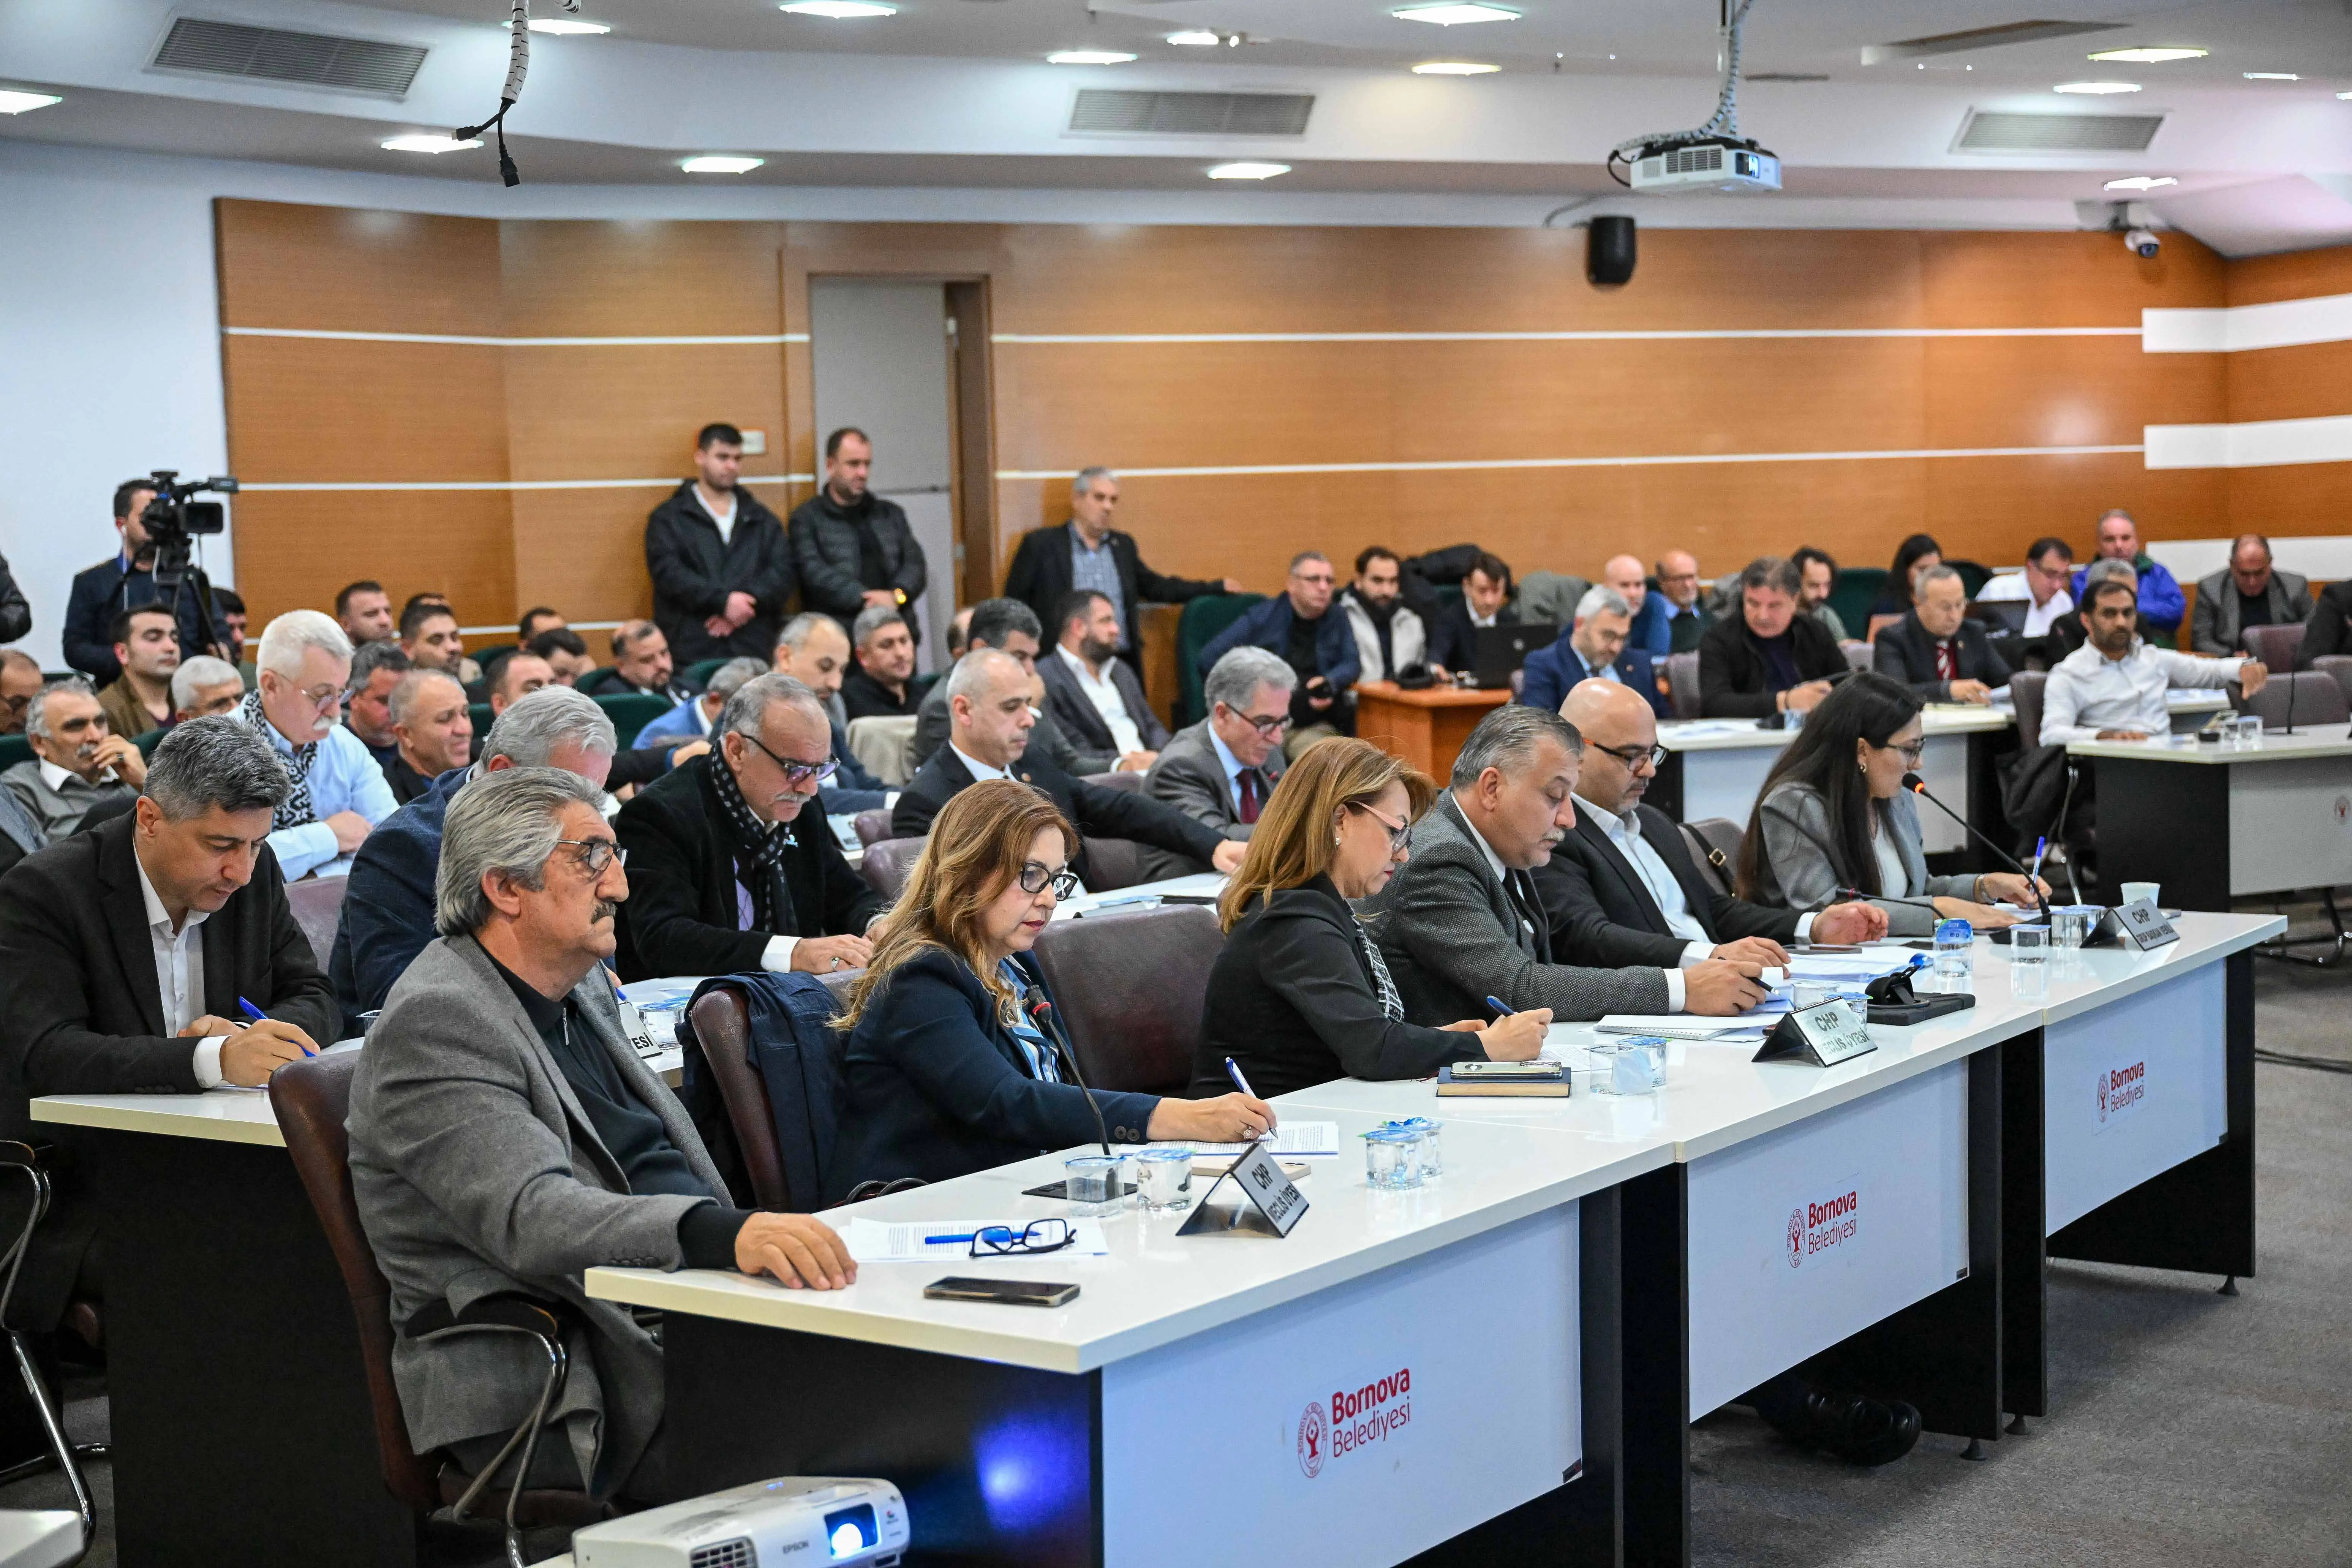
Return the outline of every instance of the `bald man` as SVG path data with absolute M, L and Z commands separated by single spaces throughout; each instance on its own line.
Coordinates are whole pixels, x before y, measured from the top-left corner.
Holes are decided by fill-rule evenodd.
M 1702 599 L 1705 588 L 1695 556 L 1686 552 L 1674 549 L 1662 554 L 1655 566 L 1656 593 L 1668 626 L 1668 652 L 1695 651 L 1707 624 Z
M 1645 652 L 1653 661 L 1663 660 L 1671 649 L 1671 629 L 1668 617 L 1669 605 L 1663 596 L 1650 592 L 1643 564 L 1634 555 L 1620 554 L 1604 563 L 1596 584 L 1610 587 L 1624 600 L 1633 615 L 1625 647 Z
M 1588 679 L 1570 690 L 1559 711 L 1586 740 L 1575 792 L 1576 825 L 1532 876 L 1550 919 L 1554 946 L 1562 962 L 1595 967 L 1686 967 L 1714 958 L 1782 966 L 1787 942 L 1856 942 L 1885 934 L 1885 912 L 1864 902 L 1841 903 L 1811 914 L 1770 908 L 1717 892 L 1704 879 L 1674 820 L 1642 800 L 1655 773 L 1655 717 L 1639 693 L 1617 682 Z

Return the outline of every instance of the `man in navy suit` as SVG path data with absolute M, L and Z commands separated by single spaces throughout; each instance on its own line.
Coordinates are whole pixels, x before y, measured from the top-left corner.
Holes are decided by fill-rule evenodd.
M 1591 588 L 1579 603 L 1573 623 L 1552 645 L 1529 655 L 1524 662 L 1522 687 L 1517 701 L 1556 711 L 1570 691 L 1585 679 L 1597 679 L 1622 684 L 1641 696 L 1659 718 L 1672 717 L 1665 700 L 1660 693 L 1650 653 L 1628 644 L 1633 611 L 1622 594 L 1603 584 Z

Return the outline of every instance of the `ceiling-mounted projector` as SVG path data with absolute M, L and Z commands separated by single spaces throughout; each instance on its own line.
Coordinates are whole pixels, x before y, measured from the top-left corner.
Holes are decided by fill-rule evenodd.
M 1644 147 L 1629 158 L 1630 185 L 1634 191 L 1660 194 L 1706 192 L 1733 194 L 1780 190 L 1780 168 L 1779 158 L 1752 142 L 1713 139 L 1705 141 Z

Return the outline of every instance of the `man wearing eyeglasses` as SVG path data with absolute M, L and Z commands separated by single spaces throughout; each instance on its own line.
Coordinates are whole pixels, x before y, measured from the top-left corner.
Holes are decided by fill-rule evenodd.
M 238 709 L 238 717 L 269 742 L 289 776 L 292 793 L 275 810 L 269 845 L 289 882 L 310 874 L 342 875 L 348 868 L 348 858 L 398 805 L 383 771 L 360 738 L 339 722 L 352 661 L 352 645 L 333 618 L 315 610 L 294 610 L 276 617 L 265 629 L 259 646 L 257 688 Z
M 622 978 L 725 974 L 752 970 L 819 973 L 864 967 L 871 950 L 864 931 L 887 903 L 848 864 L 816 798 L 835 772 L 828 713 L 814 691 L 791 677 L 771 674 L 746 682 L 725 705 L 712 729 L 718 749 L 677 767 L 638 793 L 615 821 L 619 844 L 629 855 L 634 894 L 619 919 L 618 960 Z
M 1290 705 L 1297 677 L 1285 658 L 1259 647 L 1236 647 L 1224 654 L 1210 670 L 1202 688 L 1210 716 L 1171 736 L 1145 777 L 1144 793 L 1219 833 L 1226 840 L 1246 842 L 1285 765 L 1281 744 L 1290 727 Z M 1142 857 L 1142 875 L 1149 881 L 1207 870 L 1203 862 L 1159 849 L 1146 849 Z
M 1559 710 L 1585 738 L 1581 764 L 1572 795 L 1577 823 L 1531 876 L 1549 920 L 1554 941 L 1567 962 L 1599 967 L 1649 965 L 1680 970 L 1715 959 L 1784 966 L 1787 942 L 1859 942 L 1885 934 L 1886 913 L 1867 903 L 1845 902 L 1807 914 L 1751 903 L 1715 890 L 1701 875 L 1674 820 L 1643 801 L 1664 749 L 1657 745 L 1654 713 L 1633 688 L 1593 678 L 1572 689 Z

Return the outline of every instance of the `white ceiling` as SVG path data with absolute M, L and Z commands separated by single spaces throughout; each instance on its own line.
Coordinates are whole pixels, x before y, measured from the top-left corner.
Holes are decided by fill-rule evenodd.
M 1292 163 L 1279 187 L 1305 192 L 1525 194 L 1534 202 L 1611 191 L 1601 156 L 1626 135 L 1699 123 L 1713 108 L 1717 0 L 1513 0 L 1521 20 L 1444 29 L 1394 19 L 1383 0 L 898 0 L 898 16 L 853 23 L 781 15 L 772 0 L 583 0 L 582 15 L 614 26 L 606 37 L 534 38 L 531 79 L 510 121 L 515 153 L 532 183 L 682 185 L 678 157 L 703 151 L 766 156 L 751 184 L 1127 190 L 1203 190 L 1208 163 L 1241 155 Z M 2105 179 L 2145 172 L 2179 179 L 2157 212 L 2235 253 L 2345 241 L 2352 223 L 2352 0 L 2228 0 L 2228 4 L 2095 4 L 2079 0 L 1756 0 L 1745 39 L 1747 70 L 1829 79 L 1750 82 L 1740 94 L 1742 127 L 1786 160 L 1788 194 L 1809 209 L 1942 199 L 2098 200 Z M 0 0 L 0 84 L 62 92 L 65 103 L 0 121 L 0 138 L 494 182 L 490 152 L 430 158 L 382 152 L 384 136 L 480 120 L 494 107 L 507 53 L 500 0 L 412 0 L 379 6 L 266 0 Z M 151 72 L 144 64 L 179 14 L 418 43 L 431 51 L 406 100 Z M 1306 135 L 1297 138 L 1081 138 L 1066 131 L 1072 95 L 1080 85 L 1313 92 L 1318 101 Z M 1952 141 L 1970 107 L 2167 114 L 2147 153 L 2065 158 L 1956 154 Z M 2115 25 L 2081 36 L 1863 63 L 1873 46 L 2029 19 Z M 2201 46 L 2207 59 L 2155 66 L 2092 65 L 2090 50 L 2139 44 Z M 2053 84 L 2092 75 L 2142 82 L 2143 92 L 2098 100 L 2053 95 Z M 1131 66 L 1056 68 L 1043 55 L 1067 47 L 1131 49 Z M 1504 69 L 1472 80 L 1416 78 L 1405 68 L 1427 59 L 1481 59 Z M 1265 39 L 1231 49 L 1171 47 L 1166 34 L 1205 26 Z M 2301 82 L 2247 81 L 2255 70 L 2296 70 Z

